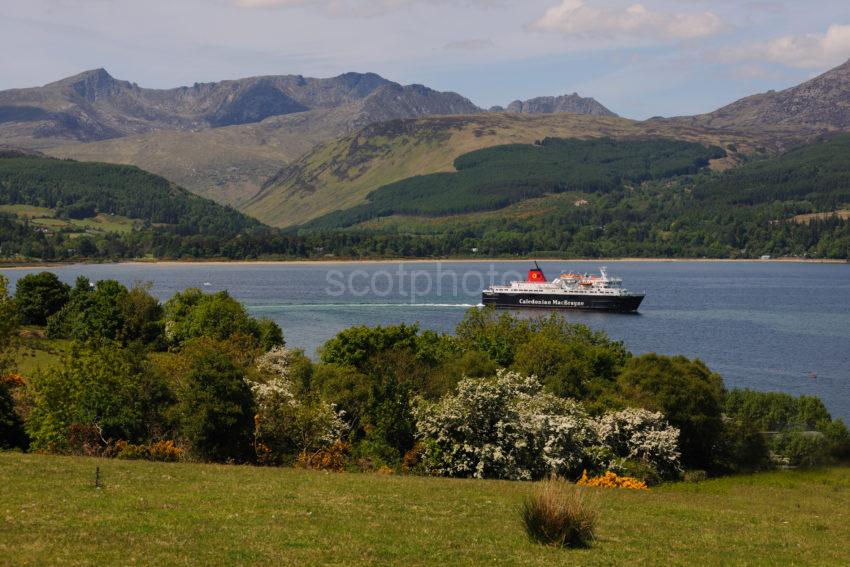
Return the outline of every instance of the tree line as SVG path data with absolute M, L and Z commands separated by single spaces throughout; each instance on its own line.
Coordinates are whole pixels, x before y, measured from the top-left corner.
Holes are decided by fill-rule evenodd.
M 725 389 L 722 378 L 698 360 L 652 354 L 637 356 L 605 334 L 554 315 L 528 319 L 487 309 L 470 309 L 452 334 L 435 333 L 412 325 L 347 328 L 321 346 L 318 361 L 285 346 L 283 333 L 272 321 L 255 319 L 228 294 L 188 289 L 161 303 L 141 285 L 129 289 L 114 281 L 90 282 L 83 277 L 70 287 L 48 272 L 23 277 L 12 295 L 0 277 L 0 365 L 0 446 L 30 450 L 112 457 L 292 465 L 335 470 L 389 470 L 450 476 L 525 479 L 614 471 L 653 482 L 677 478 L 686 470 L 705 470 L 712 474 L 759 470 L 779 465 L 814 466 L 850 457 L 850 431 L 817 398 Z M 61 362 L 26 376 L 15 374 L 13 357 L 19 324 L 42 326 L 46 335 L 72 341 Z
M 363 220 L 355 208 L 307 227 L 285 230 L 266 227 L 203 199 L 191 197 L 207 204 L 175 225 L 158 225 L 150 215 L 148 224 L 128 233 L 81 234 L 43 228 L 0 212 L 0 258 L 22 261 L 116 260 L 149 257 L 164 259 L 226 258 L 230 259 L 293 258 L 495 257 L 680 257 L 757 258 L 763 255 L 850 259 L 850 220 L 835 215 L 803 222 L 794 219 L 797 215 L 850 209 L 850 166 L 844 157 L 850 148 L 850 136 L 838 136 L 771 158 L 754 160 L 726 173 L 692 172 L 687 168 L 700 167 L 712 150 L 677 142 L 632 142 L 548 140 L 541 146 L 504 146 L 460 156 L 457 164 L 461 172 L 489 171 L 488 175 L 516 168 L 533 183 L 536 175 L 514 163 L 518 156 L 543 156 L 547 150 L 565 158 L 551 162 L 557 175 L 571 175 L 558 168 L 571 161 L 591 160 L 598 177 L 606 179 L 603 155 L 615 160 L 621 178 L 603 192 L 569 192 L 570 199 L 547 196 L 524 200 L 527 210 L 515 215 L 508 206 L 502 216 L 450 215 L 433 222 L 416 203 L 453 204 L 450 198 L 418 185 L 426 177 L 408 182 L 417 187 L 408 216 L 398 215 L 393 223 L 339 227 L 347 214 L 351 222 Z M 33 176 L 21 184 L 36 187 L 39 173 L 30 158 L 0 159 L 0 164 L 23 160 L 29 165 L 15 174 Z M 14 201 L 60 205 L 59 201 L 40 201 L 40 192 L 19 192 Z M 486 196 L 463 189 L 457 195 L 477 205 L 488 202 Z M 663 154 L 665 147 L 670 161 L 664 169 L 651 156 Z M 0 202 L 10 203 L 11 185 L 7 177 Z M 44 159 L 72 169 L 84 164 Z M 128 181 L 123 192 L 144 194 Z M 75 207 L 74 197 L 68 196 L 60 206 Z M 164 195 L 156 207 L 167 210 L 169 201 Z M 391 206 L 407 208 L 406 200 L 394 199 Z M 90 193 L 109 193 L 96 184 Z M 519 190 L 515 197 L 530 197 Z M 87 214 L 68 210 L 67 215 Z M 626 177 L 644 181 L 625 182 Z

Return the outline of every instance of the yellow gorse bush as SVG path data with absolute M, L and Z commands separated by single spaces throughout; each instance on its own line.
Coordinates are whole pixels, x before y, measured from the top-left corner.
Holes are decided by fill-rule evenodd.
M 625 476 L 620 476 L 610 470 L 603 475 L 589 478 L 585 469 L 580 480 L 576 481 L 578 486 L 610 488 L 621 488 L 635 490 L 649 490 L 646 484 L 637 478 Z

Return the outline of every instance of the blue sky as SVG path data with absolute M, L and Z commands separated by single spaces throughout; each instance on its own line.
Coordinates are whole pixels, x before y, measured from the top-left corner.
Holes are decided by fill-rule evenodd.
M 372 71 L 402 83 L 422 83 L 437 89 L 457 91 L 484 107 L 536 96 L 577 92 L 595 98 L 619 114 L 633 118 L 690 114 L 709 111 L 748 94 L 794 85 L 850 59 L 850 1 L 841 0 L 351 0 L 0 0 L 0 89 L 39 85 L 91 68 L 104 67 L 115 77 L 158 88 L 263 74 L 299 74 L 325 77 L 348 71 Z

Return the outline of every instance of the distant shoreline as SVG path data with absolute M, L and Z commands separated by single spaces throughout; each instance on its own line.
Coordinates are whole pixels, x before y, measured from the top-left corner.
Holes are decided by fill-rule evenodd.
M 0 263 L 0 270 L 23 270 L 56 268 L 80 265 L 144 266 L 151 265 L 180 267 L 195 266 L 243 266 L 266 265 L 328 265 L 351 264 L 395 264 L 450 263 L 516 263 L 537 261 L 544 262 L 565 262 L 624 263 L 628 262 L 641 263 L 765 263 L 832 264 L 850 264 L 850 260 L 832 259 L 815 259 L 784 257 L 767 259 L 689 258 L 523 258 L 519 259 L 507 258 L 431 258 L 368 259 L 277 260 L 145 260 L 133 260 L 117 262 L 84 262 L 28 264 Z

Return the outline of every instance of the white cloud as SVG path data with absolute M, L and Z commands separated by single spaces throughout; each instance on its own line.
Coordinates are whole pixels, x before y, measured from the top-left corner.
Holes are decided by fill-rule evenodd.
M 850 25 L 830 25 L 825 33 L 812 33 L 782 36 L 768 41 L 729 48 L 720 52 L 720 59 L 727 61 L 758 60 L 778 63 L 797 68 L 821 68 L 835 66 L 850 58 Z
M 725 30 L 726 26 L 720 18 L 711 12 L 673 13 L 653 10 L 639 3 L 623 7 L 610 7 L 596 6 L 584 0 L 562 0 L 560 4 L 550 8 L 537 20 L 531 24 L 532 28 L 547 31 L 559 32 L 567 36 L 586 37 L 607 37 L 632 36 L 647 40 L 687 40 L 715 35 Z

